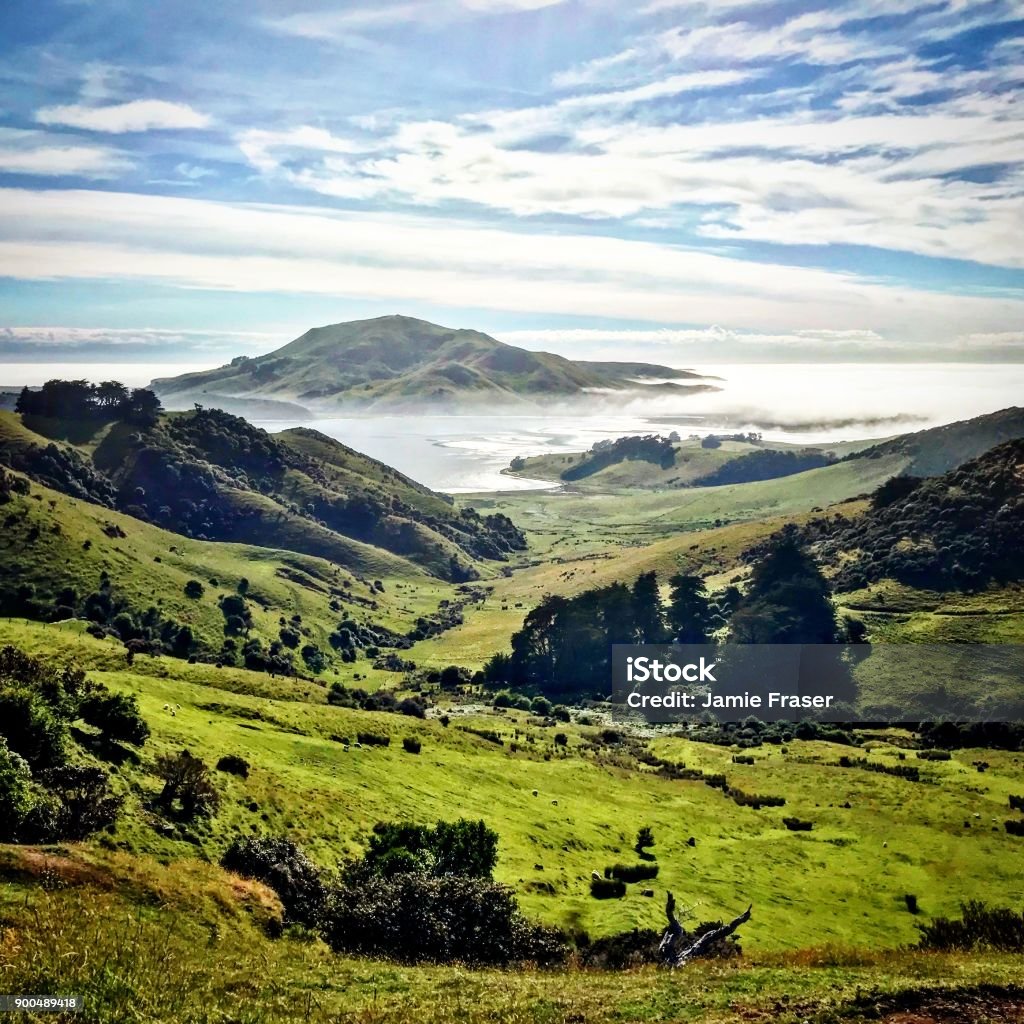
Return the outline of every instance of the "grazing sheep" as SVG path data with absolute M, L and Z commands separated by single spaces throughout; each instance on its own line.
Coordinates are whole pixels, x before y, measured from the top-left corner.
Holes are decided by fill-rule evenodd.
M 597 880 L 601 880 L 602 876 L 598 871 L 592 870 L 591 874 L 591 878 Z
M 553 806 L 558 806 L 558 801 L 557 799 L 553 799 L 551 802 Z
M 532 796 L 536 797 L 539 795 L 539 791 L 535 789 L 532 792 Z
M 162 706 L 164 711 L 169 711 L 170 709 L 170 705 L 166 703 Z

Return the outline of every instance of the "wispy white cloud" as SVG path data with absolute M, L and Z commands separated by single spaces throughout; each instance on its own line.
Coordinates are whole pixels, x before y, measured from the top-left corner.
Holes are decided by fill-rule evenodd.
M 29 355 L 35 352 L 42 354 L 57 351 L 96 350 L 185 350 L 192 354 L 199 351 L 215 354 L 221 352 L 237 354 L 239 350 L 260 351 L 288 339 L 280 333 L 206 330 L 172 330 L 147 327 L 134 328 L 44 326 L 13 326 L 0 326 L 0 353 Z
M 265 24 L 274 31 L 284 34 L 322 41 L 342 41 L 349 35 L 385 30 L 403 23 L 432 24 L 445 24 L 467 18 L 537 10 L 561 4 L 566 0 L 415 0 L 415 2 L 394 2 L 352 7 L 340 10 L 336 8 L 307 10 L 267 19 Z
M 236 204 L 109 192 L 0 190 L 0 275 L 23 279 L 147 281 L 210 290 L 328 295 L 387 301 L 399 309 L 410 302 L 484 309 L 663 323 L 718 324 L 725 330 L 783 334 L 834 332 L 874 332 L 907 346 L 970 334 L 995 333 L 1024 320 L 1024 299 L 943 294 L 881 284 L 853 275 L 733 259 L 661 244 L 549 231 L 542 236 L 449 220 Z
M 85 144 L 72 136 L 38 131 L 27 131 L 0 127 L 0 173 L 25 174 L 44 176 L 75 176 L 93 179 L 112 178 L 132 165 L 125 155 L 108 147 Z
M 36 112 L 36 122 L 46 125 L 57 125 L 114 134 L 164 129 L 195 129 L 207 127 L 210 123 L 210 117 L 186 104 L 159 100 L 135 100 L 127 102 L 100 106 L 74 104 L 45 107 Z

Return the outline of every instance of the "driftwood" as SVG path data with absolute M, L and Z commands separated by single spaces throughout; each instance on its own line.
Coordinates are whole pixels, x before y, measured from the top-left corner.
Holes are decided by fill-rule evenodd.
M 665 910 L 668 923 L 660 943 L 659 950 L 663 961 L 667 966 L 674 967 L 682 966 L 691 960 L 702 955 L 718 942 L 732 934 L 751 917 L 752 905 L 728 924 L 705 933 L 687 946 L 683 946 L 686 935 L 675 913 L 675 899 L 670 891 L 667 896 Z

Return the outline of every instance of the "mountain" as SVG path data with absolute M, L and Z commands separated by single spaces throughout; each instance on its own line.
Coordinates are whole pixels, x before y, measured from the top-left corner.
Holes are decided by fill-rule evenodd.
M 124 422 L 82 423 L 0 412 L 0 463 L 58 491 L 123 513 L 189 538 L 244 543 L 323 558 L 346 566 L 365 562 L 374 549 L 395 567 L 404 564 L 456 582 L 479 577 L 478 562 L 505 560 L 509 553 L 525 547 L 524 537 L 504 515 L 481 516 L 471 509 L 455 510 L 450 499 L 315 431 L 298 428 L 275 436 L 221 410 L 201 409 L 162 416 L 148 429 Z
M 406 316 L 387 316 L 315 328 L 274 352 L 254 358 L 238 357 L 219 369 L 155 380 L 151 385 L 168 407 L 184 408 L 194 403 L 217 406 L 226 401 L 284 401 L 322 412 L 357 409 L 396 410 L 419 407 L 466 407 L 525 406 L 597 392 L 643 390 L 642 379 L 666 381 L 673 391 L 681 394 L 712 389 L 699 374 L 651 364 L 575 361 L 550 353 L 530 351 L 506 344 L 477 331 L 451 329 Z

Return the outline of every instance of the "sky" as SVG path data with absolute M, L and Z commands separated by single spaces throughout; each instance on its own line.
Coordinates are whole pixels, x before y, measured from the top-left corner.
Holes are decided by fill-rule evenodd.
M 647 358 L 672 365 L 772 361 L 1024 361 L 1024 0 L 822 0 L 818 3 L 717 0 L 380 0 L 325 4 L 310 0 L 5 0 L 0 7 L 0 362 L 66 361 L 219 364 L 236 354 L 267 352 L 313 326 L 394 313 L 485 331 L 505 341 L 579 357 Z

